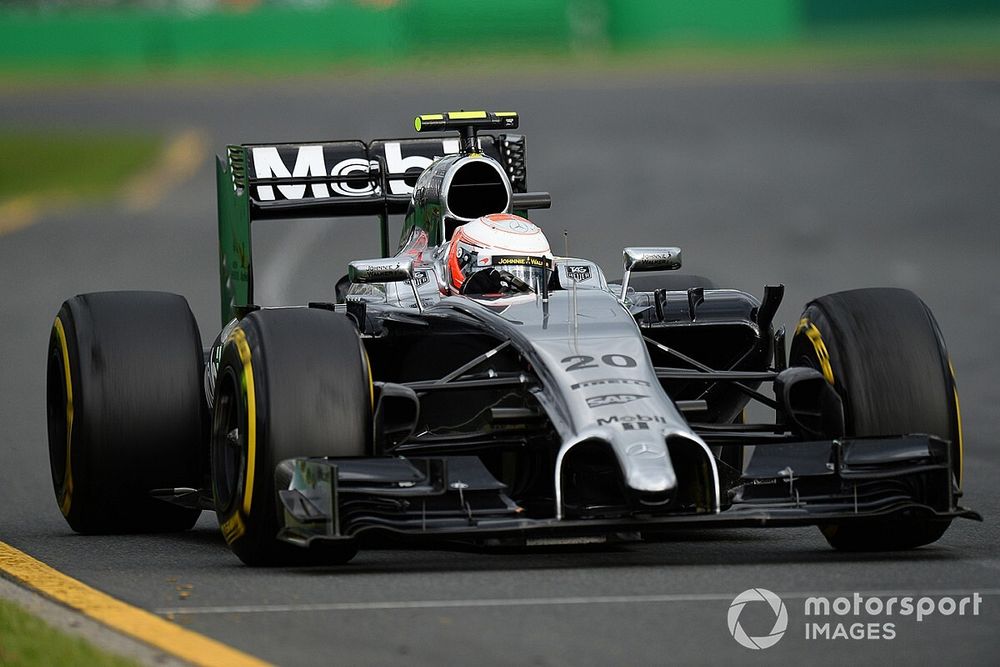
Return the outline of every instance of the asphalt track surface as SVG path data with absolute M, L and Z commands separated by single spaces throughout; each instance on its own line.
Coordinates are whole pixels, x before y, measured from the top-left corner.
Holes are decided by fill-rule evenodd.
M 53 127 L 203 132 L 214 150 L 228 142 L 407 136 L 413 113 L 477 107 L 519 110 L 528 140 L 529 184 L 553 192 L 554 208 L 536 216 L 560 250 L 565 227 L 572 253 L 595 258 L 616 278 L 623 244 L 682 245 L 687 270 L 759 294 L 765 282 L 789 286 L 778 320 L 792 325 L 807 298 L 847 288 L 882 285 L 913 288 L 934 310 L 952 353 L 961 392 L 966 444 L 964 504 L 982 512 L 986 523 L 957 522 L 936 545 L 905 553 L 848 556 L 831 551 L 814 528 L 685 533 L 666 543 L 530 549 L 519 553 L 442 549 L 382 549 L 363 552 L 346 567 L 256 570 L 244 567 L 229 553 L 210 513 L 190 533 L 166 536 L 80 537 L 69 531 L 54 502 L 48 468 L 44 413 L 44 347 L 60 301 L 80 292 L 123 288 L 172 290 L 188 297 L 207 343 L 218 329 L 214 179 L 207 155 L 195 178 L 170 190 L 153 210 L 136 214 L 116 204 L 47 212 L 36 224 L 0 237 L 0 539 L 101 590 L 267 660 L 282 664 L 492 664 L 575 665 L 749 662 L 996 664 L 1000 613 L 998 402 L 1000 291 L 1000 74 L 878 72 L 861 74 L 713 77 L 545 77 L 472 84 L 449 80 L 285 83 L 232 86 L 165 84 L 149 89 L 125 86 L 4 92 L 0 97 L 0 123 L 14 128 Z M 329 298 L 349 259 L 378 253 L 372 220 L 336 224 L 290 223 L 255 229 L 258 281 L 272 302 Z M 983 593 L 980 615 L 861 619 L 896 622 L 893 640 L 805 640 L 803 602 L 805 594 L 968 595 Z M 762 652 L 743 649 L 728 635 L 726 615 L 733 596 L 755 586 L 784 596 L 790 628 L 779 644 Z M 740 619 L 750 634 L 766 634 L 773 621 L 757 606 Z

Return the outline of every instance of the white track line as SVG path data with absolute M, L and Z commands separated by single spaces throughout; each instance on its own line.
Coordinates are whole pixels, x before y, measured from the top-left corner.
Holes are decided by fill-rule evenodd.
M 714 601 L 732 601 L 738 593 L 716 593 L 712 594 L 688 594 L 591 596 L 548 598 L 523 598 L 432 600 L 297 604 L 248 605 L 162 608 L 153 611 L 158 614 L 165 615 L 245 614 L 264 613 L 290 613 L 336 611 L 362 611 L 498 607 L 620 604 L 676 603 Z M 783 599 L 803 599 L 816 596 L 831 598 L 843 596 L 850 597 L 857 593 L 865 597 L 902 597 L 906 596 L 957 597 L 969 596 L 977 593 L 982 596 L 1000 596 L 1000 589 L 909 590 L 817 592 L 783 592 L 778 595 Z
M 1000 561 L 993 559 L 978 559 L 970 561 L 970 562 L 976 565 L 987 568 L 995 570 L 1000 570 Z

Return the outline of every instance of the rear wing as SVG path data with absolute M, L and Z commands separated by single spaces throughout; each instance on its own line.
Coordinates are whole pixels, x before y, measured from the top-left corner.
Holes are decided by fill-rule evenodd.
M 222 320 L 224 324 L 234 317 L 238 308 L 253 303 L 253 269 L 250 223 L 260 220 L 367 216 L 377 216 L 380 223 L 381 255 L 389 256 L 388 216 L 406 213 L 416 179 L 434 158 L 460 152 L 460 139 L 449 137 L 382 139 L 366 143 L 358 140 L 302 143 L 229 145 L 225 155 L 216 158 Z M 548 204 L 537 200 L 542 196 L 526 192 L 525 144 L 523 135 L 502 134 L 478 136 L 480 151 L 498 161 L 505 169 L 512 185 L 514 208 L 523 210 Z

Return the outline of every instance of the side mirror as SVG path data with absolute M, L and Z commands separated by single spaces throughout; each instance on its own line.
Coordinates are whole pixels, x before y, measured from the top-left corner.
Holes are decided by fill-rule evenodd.
M 348 274 L 351 283 L 377 283 L 400 282 L 412 278 L 413 272 L 413 260 L 408 257 L 404 258 L 395 257 L 377 259 L 359 260 L 349 263 Z
M 423 306 L 419 296 L 414 278 L 413 260 L 409 257 L 394 257 L 377 259 L 359 260 L 349 263 L 348 270 L 348 276 L 351 283 L 391 283 L 408 281 L 413 291 L 418 310 L 423 313 Z
M 667 270 L 676 270 L 681 268 L 681 249 L 677 247 L 628 247 L 623 250 L 624 273 L 620 300 L 624 305 L 632 271 L 641 272 Z

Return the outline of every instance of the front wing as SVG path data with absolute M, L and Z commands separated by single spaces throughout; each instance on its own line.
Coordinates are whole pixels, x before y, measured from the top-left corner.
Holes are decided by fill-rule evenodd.
M 943 522 L 960 517 L 982 520 L 976 512 L 959 507 L 949 443 L 926 435 L 757 445 L 749 465 L 730 487 L 726 504 L 721 508 L 682 513 L 653 513 L 644 508 L 614 516 L 596 514 L 566 519 L 528 517 L 476 456 L 365 458 L 361 459 L 301 458 L 282 462 L 275 471 L 282 515 L 281 540 L 306 547 L 314 542 L 351 539 L 370 532 L 386 532 L 403 536 L 477 540 L 567 538 L 635 532 L 651 533 L 679 528 L 797 526 L 870 520 L 874 518 L 918 514 Z

